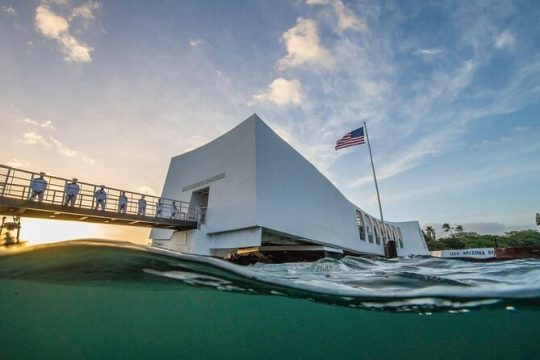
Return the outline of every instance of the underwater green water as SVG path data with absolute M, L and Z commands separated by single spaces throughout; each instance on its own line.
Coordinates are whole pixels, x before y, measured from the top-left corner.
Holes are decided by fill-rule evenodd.
M 407 313 L 390 313 L 360 310 L 310 302 L 305 300 L 261 295 L 246 295 L 183 287 L 178 290 L 151 290 L 115 287 L 87 287 L 46 284 L 23 281 L 4 281 L 0 282 L 1 293 L 0 306 L 0 346 L 2 359 L 294 359 L 352 359 L 371 358 L 394 359 L 540 359 L 540 312 L 523 310 L 512 312 L 501 310 L 486 310 L 460 314 L 439 313 L 429 316 Z
M 376 311 L 310 301 L 309 297 L 279 296 L 267 294 L 220 291 L 213 287 L 202 287 L 167 279 L 163 280 L 142 275 L 138 267 L 124 264 L 118 268 L 105 266 L 103 258 L 99 267 L 103 272 L 83 274 L 80 269 L 93 261 L 86 256 L 70 256 L 71 265 L 58 259 L 60 255 L 47 253 L 47 266 L 33 268 L 29 261 L 46 255 L 34 253 L 32 258 L 13 257 L 0 259 L 0 359 L 293 359 L 540 359 L 540 312 L 537 306 L 523 303 L 510 311 L 503 307 L 486 307 L 462 313 L 435 312 L 412 312 Z M 102 257 L 113 261 L 119 255 L 106 250 Z M 164 264 L 152 263 L 157 268 L 163 270 Z M 18 268 L 16 264 L 24 264 L 28 271 Z M 37 273 L 45 273 L 41 278 Z

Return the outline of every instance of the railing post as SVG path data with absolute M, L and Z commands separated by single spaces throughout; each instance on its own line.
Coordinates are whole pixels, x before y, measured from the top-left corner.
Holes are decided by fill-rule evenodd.
M 32 194 L 31 186 L 29 186 L 29 190 L 28 194 L 27 199 L 31 199 L 30 198 Z M 33 172 L 30 180 L 30 184 L 32 184 L 32 182 L 34 179 L 34 174 Z M 23 200 L 24 199 L 24 195 L 26 192 L 26 190 L 25 190 L 22 196 Z M 25 187 L 26 189 L 26 186 Z
M 68 181 L 66 179 L 64 182 L 64 190 L 63 192 L 61 201 L 61 205 L 64 205 L 65 203 L 66 197 L 67 195 L 65 190 L 67 186 Z
M 95 197 L 95 193 L 97 190 L 96 191 L 96 186 L 93 187 L 92 198 L 92 202 L 91 207 L 92 211 L 94 209 Z
M 201 223 L 204 224 L 206 223 L 207 211 L 208 210 L 207 207 L 203 207 L 202 209 L 201 207 L 202 215 Z
M 5 191 L 8 183 L 10 174 L 11 172 L 11 168 L 8 168 L 8 170 L 5 181 L 4 180 L 4 184 L 2 190 L 1 196 L 4 196 Z

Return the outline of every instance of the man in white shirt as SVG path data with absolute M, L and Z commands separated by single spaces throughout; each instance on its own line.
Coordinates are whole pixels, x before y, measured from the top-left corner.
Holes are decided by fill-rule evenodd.
M 145 199 L 145 195 L 142 195 L 140 199 L 138 201 L 138 215 L 145 216 L 146 209 L 147 203 Z
M 98 207 L 101 207 L 101 210 L 104 211 L 106 202 L 107 194 L 104 189 L 105 189 L 105 185 L 101 185 L 99 190 L 95 191 L 96 206 L 95 208 L 97 211 Z
M 38 197 L 38 201 L 41 202 L 43 201 L 44 193 L 48 185 L 47 181 L 44 179 L 45 173 L 40 171 L 39 178 L 34 178 L 31 182 L 30 187 L 32 192 L 31 195 L 30 200 L 34 200 L 36 196 Z
M 77 178 L 73 178 L 71 182 L 67 183 L 65 187 L 65 200 L 64 205 L 68 205 L 68 204 L 73 207 L 75 204 L 76 198 L 80 190 L 80 188 L 77 182 L 78 180 Z
M 171 207 L 171 219 L 176 219 L 178 214 L 179 210 L 178 206 L 177 206 L 175 201 L 173 201 Z
M 119 204 L 118 202 L 119 207 L 119 211 L 121 214 L 125 214 L 127 209 L 128 201 L 125 191 L 122 191 L 120 196 L 119 197 Z
M 161 217 L 162 212 L 163 208 L 162 200 L 160 198 L 156 204 L 156 217 Z

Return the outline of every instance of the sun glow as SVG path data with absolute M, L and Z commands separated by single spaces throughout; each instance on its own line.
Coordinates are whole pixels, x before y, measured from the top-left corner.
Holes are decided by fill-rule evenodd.
M 28 245 L 51 243 L 69 240 L 82 239 L 101 239 L 125 241 L 146 245 L 149 241 L 148 236 L 149 229 L 145 228 L 138 228 L 123 226 L 105 225 L 75 222 L 69 221 L 55 221 L 35 219 L 24 219 L 23 217 L 20 237 L 22 241 L 27 241 Z

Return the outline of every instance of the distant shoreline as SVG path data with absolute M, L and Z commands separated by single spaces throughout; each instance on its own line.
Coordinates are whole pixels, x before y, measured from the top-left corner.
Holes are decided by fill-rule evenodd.
M 425 235 L 426 242 L 430 251 L 476 248 L 518 247 L 525 246 L 540 246 L 540 231 L 533 229 L 527 229 L 529 230 L 513 231 L 508 232 L 503 235 L 494 235 L 480 234 L 473 232 L 454 233 L 447 237 L 436 239 L 430 239 Z

